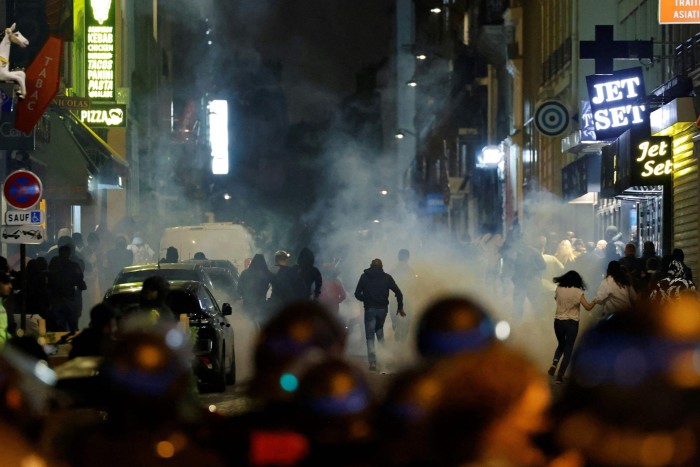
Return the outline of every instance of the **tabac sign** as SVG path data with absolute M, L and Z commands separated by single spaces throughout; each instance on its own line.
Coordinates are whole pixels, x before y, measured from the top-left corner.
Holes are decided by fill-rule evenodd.
M 627 130 L 642 127 L 648 123 L 648 112 L 645 100 L 645 90 L 641 66 L 634 68 L 616 71 L 608 75 L 591 75 L 586 77 L 587 84 L 597 139 L 602 140 L 614 139 Z
M 636 140 L 632 149 L 632 167 L 631 172 L 632 184 L 640 186 L 651 185 L 661 185 L 671 180 L 673 172 L 673 154 L 672 137 L 668 136 L 650 136 Z
M 126 127 L 126 104 L 92 104 L 86 109 L 82 109 L 76 112 L 82 122 L 91 127 L 98 128 L 105 128 Z
M 114 101 L 115 95 L 115 0 L 88 0 L 89 5 L 86 9 L 86 64 L 87 96 L 94 101 Z

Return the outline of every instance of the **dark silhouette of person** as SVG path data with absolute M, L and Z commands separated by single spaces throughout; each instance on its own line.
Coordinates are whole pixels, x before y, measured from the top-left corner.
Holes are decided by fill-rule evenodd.
M 483 306 L 469 298 L 460 296 L 449 296 L 432 302 L 422 314 L 418 322 L 416 334 L 416 343 L 418 352 L 425 360 L 432 361 L 463 352 L 472 352 L 484 349 L 496 343 L 495 325 L 490 315 Z
M 58 248 L 58 255 L 50 261 L 48 269 L 49 273 L 49 279 L 48 283 L 51 306 L 50 318 L 46 329 L 54 331 L 67 331 L 74 332 L 78 330 L 78 321 L 80 313 L 78 294 L 87 288 L 83 276 L 83 272 L 78 263 L 71 259 L 71 246 L 63 245 Z
M 162 276 L 155 275 L 149 277 L 144 280 L 140 294 L 138 307 L 132 307 L 125 311 L 125 316 L 134 321 L 134 317 L 142 320 L 143 324 L 148 325 L 154 325 L 161 322 L 168 323 L 174 323 L 179 318 L 166 303 L 166 299 L 170 289 L 169 284 Z
M 193 257 L 194 260 L 205 260 L 207 259 L 205 254 L 204 253 L 200 251 L 201 252 L 196 252 Z
M 243 271 L 239 278 L 237 290 L 242 300 L 244 309 L 251 319 L 258 323 L 262 323 L 268 318 L 267 299 L 267 295 L 270 285 L 272 279 L 272 275 L 262 254 L 255 254 L 248 268 Z
M 188 337 L 182 335 L 180 339 L 172 339 L 178 328 L 162 325 L 146 329 L 135 329 L 124 334 L 116 341 L 112 350 L 108 352 L 100 369 L 100 376 L 104 381 L 104 391 L 106 422 L 83 434 L 80 441 L 71 452 L 72 461 L 68 465 L 84 466 L 99 465 L 106 467 L 116 466 L 161 465 L 165 457 L 157 446 L 173 447 L 171 451 L 167 451 L 167 463 L 174 465 L 198 465 L 216 467 L 225 465 L 219 456 L 192 435 L 200 425 L 203 429 L 207 427 L 206 415 L 197 399 L 192 393 L 191 350 Z
M 355 298 L 364 304 L 364 319 L 368 361 L 370 371 L 377 371 L 377 359 L 375 349 L 375 337 L 381 343 L 385 342 L 383 329 L 385 320 L 388 313 L 389 297 L 389 292 L 393 291 L 397 301 L 397 314 L 406 317 L 403 308 L 403 295 L 392 276 L 384 272 L 381 259 L 376 258 L 371 261 L 370 268 L 365 269 L 359 280 L 354 293 Z
M 645 269 L 645 264 L 636 254 L 636 246 L 632 243 L 627 243 L 624 248 L 624 256 L 617 260 L 629 275 L 636 292 L 640 290 L 642 286 L 643 273 Z
M 92 308 L 90 312 L 90 323 L 88 328 L 83 330 L 71 341 L 72 345 L 69 355 L 69 359 L 84 356 L 103 356 L 107 353 L 109 348 L 113 345 L 116 337 L 117 327 L 118 311 L 110 305 L 105 303 L 99 303 Z
M 38 314 L 42 319 L 47 319 L 50 305 L 50 301 L 48 283 L 48 265 L 44 256 L 29 260 L 25 272 L 27 277 L 25 298 L 26 310 L 27 314 Z
M 304 293 L 305 284 L 300 273 L 299 265 L 291 266 L 288 265 L 289 254 L 286 251 L 278 250 L 275 255 L 275 259 L 276 263 L 272 278 L 272 290 L 270 299 L 270 303 L 273 313 L 280 309 L 287 304 L 309 297 L 310 292 Z
M 342 357 L 345 351 L 346 337 L 345 330 L 336 317 L 317 302 L 307 300 L 287 304 L 264 324 L 255 345 L 253 362 L 254 373 L 244 397 L 249 398 L 246 410 L 224 420 L 221 427 L 212 431 L 211 443 L 219 449 L 231 465 L 250 465 L 251 458 L 259 461 L 253 465 L 299 465 L 299 461 L 308 454 L 308 439 L 297 431 L 298 411 L 294 410 L 293 403 L 300 378 L 299 371 L 319 357 Z M 291 449 L 274 450 L 265 449 L 265 441 L 271 441 L 276 445 L 281 442 Z
M 161 259 L 160 263 L 177 263 L 179 260 L 179 254 L 178 249 L 173 246 L 171 246 L 167 248 L 165 257 Z
M 316 300 L 320 296 L 323 279 L 321 273 L 318 268 L 314 266 L 315 261 L 315 257 L 312 251 L 304 246 L 300 253 L 297 262 L 298 273 L 301 277 L 302 281 L 300 284 L 303 288 L 299 290 L 297 299 L 307 299 L 310 297 Z

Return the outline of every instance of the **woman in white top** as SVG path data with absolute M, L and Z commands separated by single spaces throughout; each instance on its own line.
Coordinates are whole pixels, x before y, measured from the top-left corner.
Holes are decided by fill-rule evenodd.
M 584 296 L 585 284 L 580 274 L 575 271 L 571 270 L 563 275 L 552 279 L 557 286 L 555 292 L 556 308 L 554 324 L 554 329 L 558 344 L 554 354 L 553 362 L 548 372 L 550 376 L 554 375 L 559 367 L 555 383 L 562 383 L 564 375 L 572 356 L 574 345 L 579 330 L 580 304 L 587 310 L 591 310 L 597 301 L 589 303 Z
M 633 303 L 636 299 L 636 293 L 627 274 L 622 268 L 618 261 L 614 260 L 609 262 L 607 269 L 606 276 L 600 285 L 596 294 L 594 301 L 603 305 L 603 311 L 600 319 L 604 319 L 616 312 L 630 309 Z

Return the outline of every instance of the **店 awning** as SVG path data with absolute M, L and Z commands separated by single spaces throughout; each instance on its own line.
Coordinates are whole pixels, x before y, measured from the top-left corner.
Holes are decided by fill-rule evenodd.
M 49 141 L 45 143 L 38 143 L 37 148 L 32 154 L 33 164 L 32 168 L 41 178 L 44 190 L 44 197 L 51 200 L 58 200 L 75 204 L 87 204 L 92 200 L 89 182 L 91 177 L 101 186 L 117 188 L 124 185 L 119 181 L 128 173 L 128 163 L 102 139 L 67 110 L 52 108 L 44 116 L 49 126 Z

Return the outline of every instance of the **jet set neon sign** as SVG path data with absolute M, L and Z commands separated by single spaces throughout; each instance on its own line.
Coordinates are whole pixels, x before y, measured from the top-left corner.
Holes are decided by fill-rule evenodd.
M 648 137 L 636 144 L 636 150 L 633 170 L 636 175 L 636 184 L 641 185 L 656 185 L 661 184 L 669 180 L 673 172 L 673 150 L 671 137 Z
M 648 119 L 648 113 L 645 101 L 645 91 L 641 66 L 636 68 L 617 71 L 610 75 L 592 75 L 586 77 L 588 90 L 595 127 L 596 135 L 599 140 L 614 139 L 627 130 L 645 124 Z

